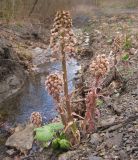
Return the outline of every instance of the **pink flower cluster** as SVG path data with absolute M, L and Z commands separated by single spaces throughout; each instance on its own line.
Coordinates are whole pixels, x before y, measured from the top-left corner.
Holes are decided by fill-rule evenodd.
M 122 45 L 123 40 L 121 39 L 124 38 L 120 35 L 119 35 L 115 37 L 113 43 L 112 48 L 114 52 L 118 52 L 122 47 L 123 43 Z
M 63 51 L 69 54 L 75 53 L 76 51 L 75 46 L 77 42 L 76 38 L 71 27 L 72 27 L 72 21 L 69 11 L 58 11 L 55 17 L 54 22 L 53 29 L 51 31 L 50 46 L 52 50 L 54 53 L 58 53 L 61 52 L 61 44 L 64 44 L 63 49 Z
M 36 126 L 38 127 L 41 126 L 42 122 L 42 117 L 40 113 L 38 112 L 33 112 L 31 115 L 30 119 L 31 123 L 32 123 Z
M 63 86 L 62 79 L 61 80 L 60 75 L 56 74 L 50 74 L 47 78 L 46 82 L 45 83 L 46 87 L 48 90 L 49 94 L 53 96 L 53 97 L 58 103 L 60 95 L 60 94 L 62 91 L 62 84 Z
M 107 73 L 109 65 L 109 61 L 108 60 L 104 54 L 100 55 L 98 55 L 95 60 L 91 63 L 90 68 L 90 69 L 95 77 L 99 77 L 103 76 Z

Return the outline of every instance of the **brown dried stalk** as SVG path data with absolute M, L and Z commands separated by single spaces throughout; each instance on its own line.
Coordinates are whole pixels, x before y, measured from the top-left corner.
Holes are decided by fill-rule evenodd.
M 117 35 L 114 39 L 113 46 L 112 45 L 114 56 L 114 61 L 113 64 L 114 62 L 113 68 L 114 66 L 114 79 L 117 79 L 117 65 L 118 59 L 117 61 L 117 56 L 122 48 L 122 38 L 120 34 L 118 37 Z

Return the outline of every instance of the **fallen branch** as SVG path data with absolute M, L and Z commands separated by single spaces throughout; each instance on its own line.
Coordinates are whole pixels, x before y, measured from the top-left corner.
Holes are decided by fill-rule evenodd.
M 136 115 L 129 116 L 126 120 L 121 121 L 117 122 L 115 122 L 112 124 L 107 125 L 103 126 L 99 126 L 97 127 L 97 131 L 104 131 L 105 130 L 112 131 L 119 128 L 123 126 L 125 126 L 129 123 L 131 123 L 131 122 L 136 120 L 138 117 L 137 113 Z

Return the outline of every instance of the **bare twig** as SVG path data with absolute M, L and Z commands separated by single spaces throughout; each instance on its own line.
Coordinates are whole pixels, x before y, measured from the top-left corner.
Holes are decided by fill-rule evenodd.
M 35 0 L 35 1 L 31 10 L 29 13 L 29 15 L 30 17 L 33 12 L 39 0 Z

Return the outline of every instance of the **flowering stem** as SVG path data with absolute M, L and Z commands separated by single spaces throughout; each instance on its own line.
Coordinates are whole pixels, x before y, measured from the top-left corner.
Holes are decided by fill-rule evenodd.
M 64 34 L 62 37 L 61 47 L 62 61 L 63 78 L 64 84 L 64 93 L 65 97 L 66 107 L 68 118 L 68 122 L 73 122 L 73 125 L 72 123 L 71 128 L 73 133 L 73 137 L 74 136 L 77 143 L 78 143 L 78 140 L 76 134 L 77 128 L 72 115 L 72 111 L 71 107 L 69 93 L 68 94 L 68 89 L 67 74 L 66 60 L 66 56 L 64 50 L 65 43 L 64 40 Z
M 58 111 L 60 114 L 62 121 L 63 124 L 66 128 L 67 124 L 67 120 L 65 115 L 66 115 L 65 111 L 60 105 L 60 103 L 58 103 Z
M 66 60 L 65 53 L 63 49 L 64 49 L 64 39 L 61 46 L 62 58 L 62 66 L 63 74 L 64 88 L 64 92 L 66 103 L 66 107 L 68 115 L 68 118 L 70 122 L 72 120 L 72 116 L 71 113 L 72 113 L 69 99 L 68 88 L 67 79 L 67 75 Z
M 95 87 L 97 88 L 99 84 L 100 78 L 100 76 L 96 76 L 95 83 Z
M 86 106 L 87 108 L 84 121 L 84 128 L 83 128 L 86 133 L 87 129 L 88 131 L 92 131 L 94 128 L 94 121 L 95 115 L 96 101 L 97 95 L 96 94 L 96 90 L 94 89 L 92 89 L 90 93 L 87 95 L 87 99 Z M 88 124 L 88 129 L 86 128 L 87 126 Z

